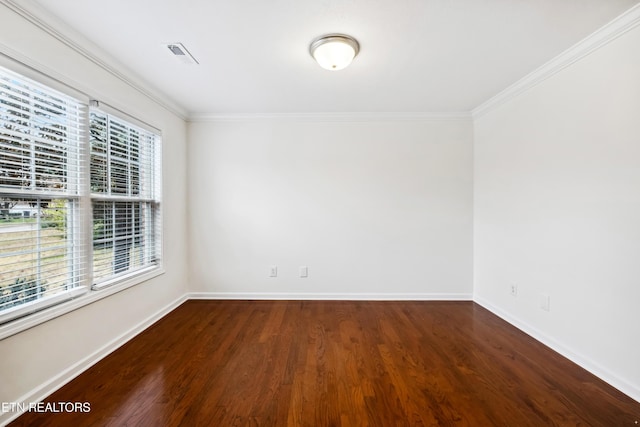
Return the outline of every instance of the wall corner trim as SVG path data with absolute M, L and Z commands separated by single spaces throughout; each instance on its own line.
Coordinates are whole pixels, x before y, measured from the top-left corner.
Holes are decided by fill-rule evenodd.
M 560 54 L 502 91 L 473 109 L 471 113 L 474 120 L 508 102 L 524 92 L 534 87 L 572 64 L 616 39 L 640 24 L 640 3 L 622 14 Z

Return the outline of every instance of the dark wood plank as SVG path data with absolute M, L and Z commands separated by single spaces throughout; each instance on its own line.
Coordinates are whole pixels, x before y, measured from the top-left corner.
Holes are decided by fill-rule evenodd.
M 336 301 L 188 301 L 164 318 L 49 397 L 48 402 L 91 402 L 90 413 L 24 413 L 11 426 L 124 426 L 283 426 L 430 426 L 434 425 L 489 426 L 636 426 L 640 419 L 640 404 L 610 386 L 472 302 L 358 302 Z

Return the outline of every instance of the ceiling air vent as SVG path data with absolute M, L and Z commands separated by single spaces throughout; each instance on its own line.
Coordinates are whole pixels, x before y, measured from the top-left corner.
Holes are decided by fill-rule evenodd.
M 200 64 L 189 52 L 182 43 L 167 43 L 165 45 L 173 56 L 182 62 L 188 64 Z

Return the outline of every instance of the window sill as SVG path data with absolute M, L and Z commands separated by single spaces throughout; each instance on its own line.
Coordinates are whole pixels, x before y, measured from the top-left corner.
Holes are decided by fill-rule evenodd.
M 134 275 L 129 276 L 110 284 L 110 286 L 97 289 L 91 289 L 81 295 L 69 300 L 14 320 L 0 326 L 0 340 L 1 340 L 58 317 L 112 295 L 134 286 L 152 279 L 165 273 L 164 267 L 160 266 L 150 270 L 146 270 Z

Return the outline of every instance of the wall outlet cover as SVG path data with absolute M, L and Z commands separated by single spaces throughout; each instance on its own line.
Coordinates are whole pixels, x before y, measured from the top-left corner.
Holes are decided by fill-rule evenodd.
M 510 286 L 510 294 L 515 297 L 516 297 L 518 292 L 518 288 L 517 284 L 513 284 L 513 282 Z
M 550 311 L 550 296 L 545 294 L 542 294 L 540 298 L 540 308 L 546 311 Z

